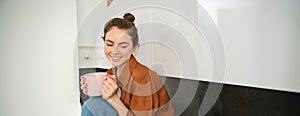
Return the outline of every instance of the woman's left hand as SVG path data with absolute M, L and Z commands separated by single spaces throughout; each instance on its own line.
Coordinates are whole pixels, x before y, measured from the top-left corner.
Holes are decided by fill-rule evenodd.
M 105 99 L 107 99 L 116 94 L 117 88 L 118 90 L 118 86 L 117 84 L 115 75 L 108 75 L 108 76 L 103 83 L 102 88 L 102 92 L 104 100 Z

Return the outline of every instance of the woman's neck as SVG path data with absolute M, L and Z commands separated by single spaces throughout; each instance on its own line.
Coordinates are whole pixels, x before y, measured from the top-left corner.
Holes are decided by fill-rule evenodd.
M 127 63 L 123 64 L 122 66 L 116 67 L 116 76 L 119 77 Z

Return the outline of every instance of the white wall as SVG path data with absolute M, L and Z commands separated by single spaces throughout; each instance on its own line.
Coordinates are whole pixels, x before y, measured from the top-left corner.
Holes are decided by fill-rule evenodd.
M 223 82 L 230 84 L 279 90 L 296 92 L 300 92 L 299 79 L 300 72 L 298 71 L 300 63 L 298 60 L 300 56 L 299 47 L 296 46 L 299 42 L 299 10 L 299 1 L 295 0 L 288 0 L 284 1 L 278 0 L 228 0 L 224 1 L 216 0 L 197 0 L 198 4 L 193 0 L 180 1 L 182 0 L 158 2 L 146 0 L 143 1 L 130 3 L 126 1 L 114 1 L 108 9 L 102 0 L 87 1 L 79 0 L 83 3 L 79 7 L 80 33 L 79 43 L 86 44 L 97 43 L 96 39 L 102 35 L 103 23 L 112 17 L 119 16 L 120 18 L 124 12 L 132 12 L 136 17 L 136 24 L 139 29 L 141 44 L 137 57 L 140 61 L 159 73 L 158 74 L 198 80 Z M 212 59 L 213 48 L 214 42 L 209 43 L 213 38 L 208 37 L 209 34 L 214 35 L 210 29 L 214 29 L 204 21 L 207 17 L 203 17 L 202 12 L 207 12 L 212 21 L 216 24 L 216 28 L 221 33 L 221 40 L 224 46 L 225 57 L 224 61 L 226 66 L 223 70 L 225 70 L 225 74 L 224 78 L 212 79 L 213 69 L 221 67 L 213 67 L 214 62 Z M 102 64 L 107 64 L 104 59 L 97 64 L 100 68 Z M 196 9 L 202 6 L 205 10 Z M 194 26 L 198 26 L 199 31 Z
M 299 68 L 300 64 L 299 60 L 300 56 L 299 38 L 300 22 L 299 23 L 300 14 L 299 9 L 300 1 L 288 0 L 284 1 L 278 0 L 266 0 L 262 1 L 258 0 L 253 2 L 252 6 L 242 7 L 238 7 L 241 5 L 236 5 L 236 7 L 220 7 L 217 9 L 217 22 L 224 41 L 226 57 L 226 73 L 224 82 L 227 83 L 245 86 L 255 87 L 287 91 L 296 92 L 300 92 L 300 77 Z
M 0 103 L 0 116 L 80 116 L 80 109 L 78 89 L 78 83 L 75 81 L 73 67 L 73 61 L 74 47 L 77 33 L 76 20 L 76 0 L 0 0 L 0 45 L 1 61 L 0 86 L 1 92 Z

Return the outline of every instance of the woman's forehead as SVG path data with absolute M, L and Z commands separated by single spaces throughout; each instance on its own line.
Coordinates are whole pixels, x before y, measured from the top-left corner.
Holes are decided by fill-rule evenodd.
M 131 43 L 130 40 L 126 39 L 122 39 L 118 40 L 115 41 L 108 38 L 104 41 L 107 42 L 119 44 L 130 44 Z
M 131 37 L 130 37 L 125 29 L 120 29 L 113 27 L 111 30 L 106 33 L 105 41 L 107 41 L 115 43 L 120 43 L 129 42 L 131 41 Z

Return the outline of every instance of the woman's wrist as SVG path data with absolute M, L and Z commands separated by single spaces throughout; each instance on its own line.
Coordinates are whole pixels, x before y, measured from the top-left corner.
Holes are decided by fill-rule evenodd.
M 118 112 L 119 116 L 126 116 L 126 115 L 128 111 L 127 107 L 126 107 L 117 95 L 118 94 L 115 94 L 110 97 L 106 99 L 116 110 Z
M 106 99 L 108 102 L 112 102 L 113 103 L 118 102 L 116 101 L 120 100 L 116 94 L 115 92 L 114 94 Z

